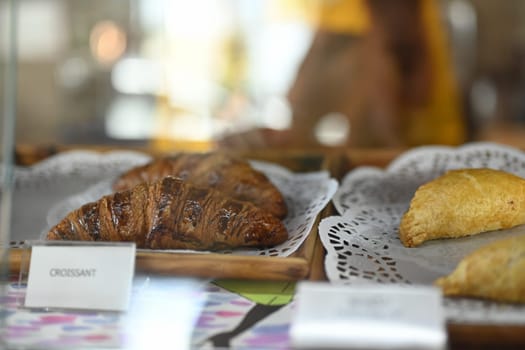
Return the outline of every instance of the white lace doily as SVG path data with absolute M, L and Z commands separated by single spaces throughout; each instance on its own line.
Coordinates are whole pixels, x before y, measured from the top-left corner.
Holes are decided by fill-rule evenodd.
M 412 149 L 398 157 L 385 169 L 373 167 L 359 167 L 347 173 L 333 199 L 334 205 L 340 215 L 329 217 L 322 220 L 319 226 L 319 235 L 326 249 L 325 268 L 330 281 L 340 283 L 388 283 L 431 284 L 437 277 L 450 273 L 465 255 L 490 241 L 524 233 L 525 229 L 522 225 L 513 229 L 485 233 L 465 238 L 430 241 L 417 248 L 404 248 L 398 237 L 398 226 L 402 215 L 407 209 L 416 189 L 421 185 L 451 169 L 481 167 L 501 169 L 525 178 L 525 153 L 511 147 L 490 143 L 472 143 L 456 148 L 441 146 L 429 146 Z M 495 323 L 516 323 L 525 324 L 525 307 L 463 298 L 445 298 L 445 307 L 448 320 L 454 322 Z
M 144 154 L 131 151 L 116 151 L 108 153 L 101 153 L 77 150 L 64 152 L 28 167 L 16 166 L 13 171 L 14 182 L 12 208 L 11 212 L 12 216 L 10 231 L 11 245 L 19 245 L 22 241 L 38 239 L 41 232 L 47 225 L 46 218 L 49 209 L 65 198 L 81 191 L 105 178 L 120 172 L 132 166 L 143 164 L 151 158 Z M 0 163 L 0 179 L 4 173 L 4 164 Z
M 330 178 L 328 171 L 320 171 L 305 173 L 294 173 L 285 168 L 275 164 L 259 161 L 251 161 L 252 166 L 267 175 L 270 180 L 277 186 L 284 196 L 288 209 L 288 215 L 283 221 L 289 233 L 289 240 L 277 246 L 265 249 L 240 249 L 221 252 L 225 254 L 246 255 L 254 255 L 284 257 L 288 256 L 297 250 L 308 236 L 311 231 L 317 216 L 328 203 L 338 188 L 337 180 Z M 105 176 L 101 176 L 98 182 L 89 186 L 80 186 L 78 192 L 60 201 L 50 208 L 47 217 L 47 224 L 41 233 L 44 237 L 48 230 L 57 223 L 71 211 L 86 203 L 98 200 L 104 195 L 111 193 L 111 185 L 116 176 L 131 166 L 125 167 L 118 167 L 112 166 L 116 169 L 110 175 L 105 171 Z M 91 154 L 88 158 L 79 153 L 77 159 L 68 159 L 68 163 L 88 163 L 93 160 Z M 91 171 L 97 171 L 97 166 L 102 165 L 98 159 L 91 164 Z M 130 162 L 130 165 L 144 162 L 141 155 L 134 162 Z M 169 250 L 170 252 L 190 252 L 187 250 Z

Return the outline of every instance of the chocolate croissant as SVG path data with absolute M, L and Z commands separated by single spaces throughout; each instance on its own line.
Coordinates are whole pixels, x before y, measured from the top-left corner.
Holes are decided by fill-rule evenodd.
M 262 247 L 271 246 L 284 242 L 288 237 L 287 230 L 280 220 L 268 212 L 249 203 L 232 199 L 213 189 L 195 187 L 175 177 L 165 177 L 159 181 L 148 183 L 143 182 L 129 190 L 114 193 L 103 197 L 98 201 L 86 204 L 70 213 L 47 233 L 48 240 L 121 241 L 136 242 L 138 248 L 166 249 L 218 250 L 245 247 Z
M 444 295 L 474 297 L 506 302 L 525 303 L 525 235 L 504 239 L 494 242 L 480 248 L 464 258 L 450 275 L 437 279 L 435 284 L 442 288 Z
M 468 236 L 484 232 L 510 228 L 518 225 L 525 224 L 525 179 L 504 171 L 486 168 L 455 169 L 419 187 L 411 201 L 409 209 L 402 217 L 399 229 L 400 238 L 403 244 L 408 247 L 415 247 L 428 240 Z
M 284 198 L 278 188 L 270 182 L 266 175 L 256 170 L 245 160 L 218 152 L 210 152 L 208 153 L 182 153 L 171 156 L 156 159 L 145 165 L 133 168 L 119 176 L 112 186 L 115 191 L 120 191 L 131 188 L 141 182 L 150 182 L 160 179 L 165 176 L 174 176 L 190 182 L 198 187 L 210 187 L 222 192 L 231 197 L 243 201 L 248 201 L 282 219 L 287 215 L 287 208 Z

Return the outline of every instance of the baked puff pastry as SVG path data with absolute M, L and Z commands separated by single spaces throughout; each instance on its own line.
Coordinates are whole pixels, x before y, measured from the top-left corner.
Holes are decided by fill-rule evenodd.
M 468 168 L 449 171 L 443 175 L 419 187 L 412 198 L 409 209 L 402 217 L 399 228 L 400 241 L 407 247 L 415 247 L 429 240 L 444 238 L 454 238 L 472 235 L 483 232 L 509 228 L 525 223 L 525 179 L 500 170 L 485 168 Z
M 462 260 L 451 274 L 436 280 L 435 284 L 443 289 L 443 294 L 449 296 L 461 296 L 481 298 L 504 302 L 525 303 L 525 235 L 504 239 L 491 243 L 473 252 Z

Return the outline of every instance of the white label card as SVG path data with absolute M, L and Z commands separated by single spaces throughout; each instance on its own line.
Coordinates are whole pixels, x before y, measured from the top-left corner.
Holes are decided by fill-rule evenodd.
M 378 284 L 350 286 L 311 282 L 302 282 L 298 285 L 296 297 L 297 302 L 291 327 L 291 339 L 294 346 L 300 348 L 387 349 L 444 349 L 446 345 L 446 332 L 441 291 L 435 287 L 418 286 L 382 285 Z
M 36 245 L 32 247 L 25 303 L 25 307 L 84 309 L 114 311 L 125 311 L 129 304 L 134 271 L 135 257 L 135 245 L 130 243 L 125 245 L 105 245 L 99 246 L 77 245 Z

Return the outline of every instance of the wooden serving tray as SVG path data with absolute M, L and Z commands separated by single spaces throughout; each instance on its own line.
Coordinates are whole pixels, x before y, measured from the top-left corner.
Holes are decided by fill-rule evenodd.
M 307 279 L 324 279 L 324 271 L 314 264 L 315 261 L 322 263 L 322 256 L 324 252 L 322 245 L 318 238 L 316 230 L 313 230 L 298 250 L 292 255 L 288 257 L 249 256 L 217 254 L 142 252 L 136 252 L 136 272 L 210 278 L 233 278 L 258 280 L 289 281 Z M 18 274 L 25 258 L 24 253 L 30 258 L 30 252 L 22 248 L 11 248 L 9 254 L 9 270 L 11 274 Z
M 317 218 L 311 232 L 298 250 L 288 257 L 249 256 L 209 253 L 171 253 L 138 251 L 136 255 L 136 271 L 142 273 L 151 273 L 175 276 L 190 276 L 208 278 L 233 278 L 259 280 L 290 281 L 306 279 L 325 279 L 323 264 L 324 249 L 317 235 L 317 228 L 320 218 L 328 214 L 332 210 L 330 205 Z M 301 152 L 269 152 L 262 151 L 255 153 L 238 153 L 242 156 L 251 159 L 267 161 L 284 166 L 293 172 L 302 172 L 327 170 L 330 162 L 323 153 L 306 154 Z M 18 273 L 26 256 L 29 257 L 30 252 L 18 247 L 10 249 L 9 260 L 9 269 L 11 273 Z M 43 151 L 36 149 L 33 154 L 31 149 L 25 148 L 25 152 L 19 152 L 18 159 L 25 159 L 24 165 L 30 165 L 45 158 L 41 156 Z M 61 152 L 57 151 L 46 155 L 48 156 Z M 28 158 L 34 161 L 27 162 Z

